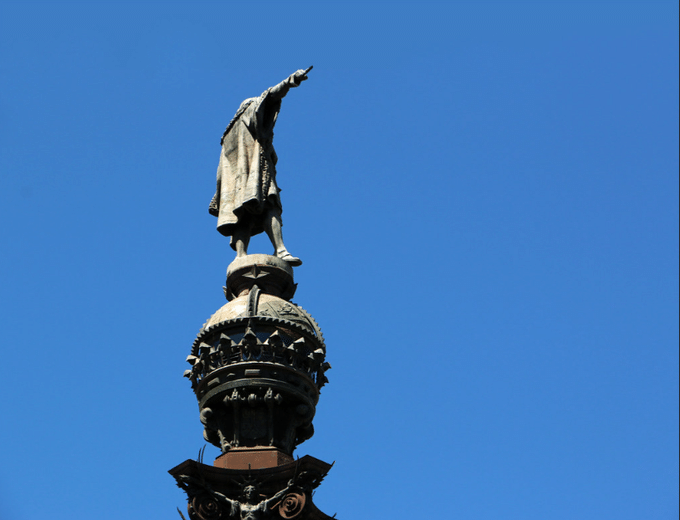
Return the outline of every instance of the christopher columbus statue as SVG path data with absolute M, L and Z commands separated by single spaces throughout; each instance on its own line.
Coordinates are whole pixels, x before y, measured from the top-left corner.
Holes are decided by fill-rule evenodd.
M 265 231 L 273 244 L 276 256 L 294 266 L 301 265 L 301 260 L 291 255 L 283 243 L 281 214 L 282 210 L 275 168 L 277 157 L 273 147 L 273 130 L 280 110 L 282 99 L 288 92 L 290 88 L 297 87 L 305 80 L 310 69 L 299 70 L 277 85 L 268 89 L 258 97 L 245 99 L 222 135 L 222 151 L 217 171 L 217 189 L 209 207 L 209 212 L 218 218 L 217 229 L 221 234 L 231 237 L 230 245 L 237 252 L 237 258 L 246 256 L 250 237 Z

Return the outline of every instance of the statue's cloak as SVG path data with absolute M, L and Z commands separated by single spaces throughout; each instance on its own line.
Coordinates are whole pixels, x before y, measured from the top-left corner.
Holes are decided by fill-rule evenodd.
M 281 105 L 281 100 L 293 85 L 289 79 L 267 90 L 259 97 L 244 101 L 224 133 L 222 140 L 222 151 L 217 171 L 217 187 L 215 195 L 210 203 L 209 212 L 218 217 L 217 230 L 225 236 L 232 236 L 238 226 L 250 226 L 250 236 L 264 232 L 264 218 L 268 204 L 281 208 L 275 168 L 277 158 L 272 144 L 274 127 Z

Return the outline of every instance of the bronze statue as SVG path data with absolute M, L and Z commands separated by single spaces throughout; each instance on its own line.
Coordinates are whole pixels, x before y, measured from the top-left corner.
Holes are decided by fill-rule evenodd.
M 305 478 L 309 475 L 305 472 L 290 479 L 285 487 L 269 498 L 258 501 L 262 496 L 254 483 L 246 483 L 242 489 L 242 493 L 236 500 L 232 500 L 224 494 L 213 489 L 201 474 L 198 478 L 190 475 L 180 474 L 174 475 L 178 486 L 184 490 L 189 496 L 189 515 L 192 520 L 207 520 L 207 518 L 227 518 L 237 520 L 265 520 L 273 516 L 277 518 L 293 518 L 285 513 L 294 513 L 304 508 L 307 499 L 304 491 L 295 483 L 298 477 Z M 278 507 L 279 515 L 273 512 Z M 178 508 L 180 515 L 184 520 L 184 516 Z M 298 491 L 291 491 L 298 486 Z
M 217 229 L 221 234 L 231 237 L 230 245 L 237 253 L 237 258 L 246 256 L 250 237 L 265 231 L 273 244 L 276 256 L 294 266 L 301 265 L 301 260 L 291 255 L 283 243 L 281 214 L 282 210 L 275 168 L 277 157 L 273 147 L 273 131 L 280 109 L 282 99 L 291 88 L 297 87 L 306 79 L 311 67 L 306 70 L 299 70 L 277 85 L 268 89 L 258 97 L 245 99 L 222 135 L 222 150 L 217 171 L 217 189 L 209 207 L 209 212 L 218 218 Z
M 253 485 L 247 485 L 243 491 L 244 502 L 232 500 L 220 493 L 214 493 L 222 502 L 229 506 L 229 518 L 236 518 L 240 520 L 263 520 L 271 515 L 271 507 L 283 498 L 290 490 L 294 486 L 294 482 L 291 480 L 286 488 L 280 491 L 270 498 L 259 502 L 255 502 L 259 494 L 257 488 Z

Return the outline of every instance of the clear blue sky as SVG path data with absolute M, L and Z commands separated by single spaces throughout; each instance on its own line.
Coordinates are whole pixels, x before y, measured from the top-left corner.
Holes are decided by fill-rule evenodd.
M 323 511 L 346 520 L 433 518 L 463 520 L 663 520 L 678 518 L 678 2 L 36 2 L 0 2 L 0 332 L 4 357 L 0 391 L 0 520 L 177 519 L 185 498 L 166 471 L 204 446 L 195 398 L 182 374 L 189 348 L 202 323 L 223 303 L 224 271 L 234 255 L 206 209 L 213 193 L 221 133 L 243 98 L 257 95 L 297 69 L 315 65 L 309 80 L 285 98 L 276 134 L 287 246 L 306 263 L 296 270 L 297 302 L 316 317 L 325 333 L 332 368 L 318 408 L 315 437 L 297 451 L 337 463 L 314 499 Z M 266 238 L 257 238 L 253 252 L 270 252 Z

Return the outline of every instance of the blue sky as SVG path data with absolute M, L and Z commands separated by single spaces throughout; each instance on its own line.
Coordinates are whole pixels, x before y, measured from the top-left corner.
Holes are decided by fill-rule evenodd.
M 178 518 L 185 498 L 165 471 L 196 454 L 204 444 L 195 399 L 183 372 L 190 345 L 203 322 L 223 303 L 224 271 L 234 255 L 206 209 L 213 193 L 221 133 L 242 100 L 257 95 L 298 69 L 314 65 L 309 80 L 285 98 L 275 133 L 287 248 L 306 262 L 296 270 L 296 302 L 314 315 L 324 331 L 332 368 L 317 411 L 315 436 L 297 450 L 336 464 L 314 499 L 324 512 L 355 520 L 424 518 L 553 520 L 674 519 L 678 517 L 678 11 L 677 2 L 57 2 L 0 2 L 0 29 L 0 332 L 5 362 L 0 384 L 0 520 Z M 269 253 L 267 239 L 257 237 L 250 250 Z M 218 454 L 208 446 L 206 460 Z

